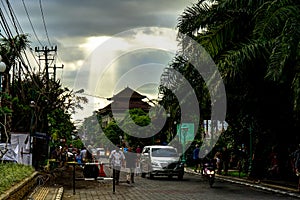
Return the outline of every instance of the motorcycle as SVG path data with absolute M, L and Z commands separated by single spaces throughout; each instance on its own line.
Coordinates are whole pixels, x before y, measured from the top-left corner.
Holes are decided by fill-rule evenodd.
M 211 187 L 213 186 L 215 179 L 215 168 L 213 163 L 211 162 L 207 162 L 203 164 L 202 175 L 207 178 L 210 186 Z

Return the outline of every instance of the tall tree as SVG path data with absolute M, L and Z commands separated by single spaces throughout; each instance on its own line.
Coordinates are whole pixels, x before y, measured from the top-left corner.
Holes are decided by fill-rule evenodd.
M 6 69 L 4 73 L 3 74 L 3 94 L 0 95 L 4 97 L 3 99 L 2 97 L 1 109 L 5 107 L 7 111 L 12 109 L 11 104 L 10 83 L 10 71 L 12 67 L 16 64 L 17 60 L 17 59 L 21 57 L 21 53 L 26 49 L 26 47 L 29 43 L 28 36 L 25 34 L 20 34 L 22 35 L 18 35 L 13 38 L 1 38 L 0 43 L 0 55 L 2 56 L 2 60 L 6 65 Z M 7 121 L 6 126 L 7 134 L 3 134 L 1 134 L 1 142 L 6 142 L 7 140 L 7 135 L 8 135 L 8 141 L 10 141 L 11 122 L 11 114 L 7 115 Z
M 287 126 L 295 131 L 299 128 L 299 96 L 300 86 L 299 55 L 299 34 L 300 36 L 299 2 L 290 0 L 262 0 L 256 1 L 242 0 L 238 1 L 232 0 L 200 0 L 199 2 L 187 8 L 179 18 L 178 29 L 180 33 L 179 38 L 183 41 L 185 36 L 189 36 L 201 44 L 211 56 L 217 65 L 225 83 L 228 102 L 227 120 L 231 126 L 242 129 L 244 133 L 248 133 L 248 128 L 252 126 L 259 137 L 266 137 L 270 140 L 287 144 L 292 136 L 293 132 L 285 133 Z M 191 46 L 185 45 L 184 50 L 194 54 L 198 53 Z

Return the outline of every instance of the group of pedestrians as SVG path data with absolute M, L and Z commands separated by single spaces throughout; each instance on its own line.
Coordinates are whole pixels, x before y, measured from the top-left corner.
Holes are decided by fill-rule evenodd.
M 134 177 L 136 173 L 136 169 L 140 168 L 139 167 L 139 159 L 140 151 L 139 147 L 134 151 L 133 147 L 128 147 L 121 149 L 120 145 L 117 145 L 115 149 L 110 153 L 109 158 L 110 168 L 113 168 L 115 176 L 116 184 L 117 185 L 119 184 L 121 169 L 122 168 L 127 169 L 126 180 L 127 184 L 134 183 Z
M 51 153 L 51 159 L 55 159 L 59 164 L 59 167 L 63 167 L 68 162 L 76 161 L 78 164 L 82 164 L 87 162 L 91 162 L 95 159 L 91 152 L 85 147 L 81 148 L 82 149 L 75 148 L 71 146 L 69 148 L 66 144 L 65 146 L 59 146 L 54 149 Z

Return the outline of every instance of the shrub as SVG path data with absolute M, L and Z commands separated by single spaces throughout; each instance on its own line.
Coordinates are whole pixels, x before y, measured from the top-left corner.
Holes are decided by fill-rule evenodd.
M 34 172 L 34 168 L 32 166 L 28 166 L 20 164 L 12 163 L 0 163 L 0 178 L 1 176 L 0 183 L 0 195 L 2 194 L 11 187 L 24 179 L 28 177 Z

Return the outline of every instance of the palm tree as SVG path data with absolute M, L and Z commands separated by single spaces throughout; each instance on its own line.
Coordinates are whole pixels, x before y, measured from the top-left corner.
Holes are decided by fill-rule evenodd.
M 240 127 L 248 133 L 249 123 L 255 119 L 255 133 L 268 133 L 271 139 L 284 143 L 288 141 L 293 133 L 284 134 L 287 126 L 291 127 L 295 130 L 299 129 L 300 98 L 299 42 L 300 32 L 300 2 L 291 0 L 213 0 L 201 0 L 187 8 L 179 18 L 178 27 L 179 32 L 178 36 L 183 42 L 187 35 L 202 45 L 214 60 L 225 82 L 228 101 L 227 119 L 231 122 L 231 126 Z M 193 47 L 182 42 L 184 51 L 188 51 L 192 54 L 198 54 Z
M 3 80 L 3 94 L 4 92 L 8 98 L 10 94 L 10 75 L 9 73 L 11 69 L 16 63 L 17 59 L 21 57 L 21 53 L 26 49 L 26 47 L 29 43 L 28 36 L 25 34 L 21 34 L 23 35 L 18 35 L 13 38 L 2 38 L 0 42 L 0 53 L 3 59 L 3 61 L 6 65 L 6 69 L 3 75 L 4 79 Z M 2 101 L 2 108 L 6 107 L 8 111 L 11 110 L 11 105 L 12 107 L 10 100 L 8 99 L 3 98 Z M 8 135 L 10 138 L 11 124 L 11 115 L 7 115 L 7 120 L 6 127 Z M 1 141 L 6 143 L 7 139 L 6 134 L 1 134 Z
M 225 81 L 237 78 L 247 72 L 247 68 L 259 65 L 263 70 L 264 77 L 270 80 L 277 81 L 289 81 L 294 92 L 294 109 L 299 108 L 299 36 L 300 38 L 299 2 L 290 0 L 260 1 L 255 1 L 243 0 L 239 1 L 227 0 L 219 1 L 209 0 L 211 1 L 200 0 L 198 3 L 186 9 L 179 19 L 178 27 L 180 32 L 189 36 L 200 42 L 212 57 L 219 67 Z

